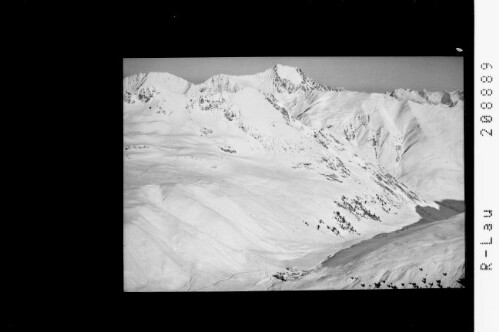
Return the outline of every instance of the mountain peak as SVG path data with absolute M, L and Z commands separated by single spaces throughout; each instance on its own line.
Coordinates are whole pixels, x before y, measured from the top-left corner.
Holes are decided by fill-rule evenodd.
M 271 69 L 273 78 L 273 85 L 278 92 L 282 92 L 287 91 L 288 93 L 292 93 L 300 91 L 302 92 L 319 91 L 340 91 L 344 89 L 338 88 L 334 89 L 330 87 L 323 84 L 317 82 L 310 78 L 306 76 L 300 68 L 288 66 L 277 64 Z
M 142 73 L 124 78 L 123 82 L 124 90 L 130 92 L 130 93 L 137 92 L 143 89 L 165 89 L 171 92 L 182 94 L 186 92 L 190 86 L 191 83 L 182 78 L 176 76 L 172 74 L 165 72 L 150 72 L 148 73 Z
M 304 83 L 304 82 L 306 78 L 302 71 L 299 68 L 277 64 L 272 68 L 274 72 L 280 79 L 284 79 L 294 84 L 299 84 Z

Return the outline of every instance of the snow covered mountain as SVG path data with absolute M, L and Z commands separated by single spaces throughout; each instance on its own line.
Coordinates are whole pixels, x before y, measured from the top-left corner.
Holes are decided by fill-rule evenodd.
M 237 76 L 225 75 L 223 74 L 214 76 L 198 86 L 192 86 L 193 90 L 198 91 L 202 93 L 208 90 L 215 92 L 219 92 L 223 91 L 230 92 L 236 92 L 247 87 L 251 87 L 263 92 L 272 93 L 285 93 L 290 94 L 299 92 L 322 91 L 336 91 L 341 89 L 333 89 L 322 84 L 318 83 L 307 77 L 304 74 L 300 69 L 292 67 L 284 66 L 278 64 L 272 68 L 255 75 Z
M 124 88 L 124 103 L 135 103 L 136 101 L 147 102 L 155 95 L 161 92 L 185 93 L 192 84 L 183 79 L 167 73 L 161 73 L 151 72 L 153 73 L 135 75 L 130 77 L 126 77 L 123 82 Z
M 418 192 L 424 193 L 433 200 L 450 199 L 463 200 L 464 190 L 463 166 L 464 143 L 463 102 L 461 101 L 451 107 L 444 104 L 420 104 L 407 99 L 399 99 L 383 94 L 344 91 L 344 92 L 299 96 L 285 105 L 292 115 L 306 125 L 315 128 L 324 128 L 338 136 L 344 136 L 362 157 L 381 166 L 398 179 L 409 185 Z
M 370 94 L 333 89 L 313 81 L 297 68 L 277 65 L 262 73 L 244 76 L 217 75 L 197 85 L 167 73 L 142 74 L 124 78 L 124 237 L 125 289 L 129 291 L 202 290 L 255 290 L 310 287 L 337 288 L 350 287 L 351 283 L 337 282 L 325 284 L 314 279 L 305 283 L 291 281 L 309 277 L 332 255 L 381 233 L 389 233 L 422 220 L 422 209 L 441 210 L 443 200 L 463 200 L 463 166 L 462 99 L 454 103 L 420 103 L 402 95 Z M 443 243 L 450 241 L 459 245 L 454 219 L 441 227 Z M 457 249 L 447 273 L 451 276 L 461 274 L 463 255 Z M 407 237 L 428 239 L 425 227 L 410 232 Z M 445 247 L 433 246 L 433 256 L 448 259 L 439 253 Z M 337 274 L 332 280 L 351 277 Z M 445 285 L 455 286 L 455 279 Z M 369 280 L 379 282 L 376 275 Z M 442 273 L 438 267 L 433 273 Z

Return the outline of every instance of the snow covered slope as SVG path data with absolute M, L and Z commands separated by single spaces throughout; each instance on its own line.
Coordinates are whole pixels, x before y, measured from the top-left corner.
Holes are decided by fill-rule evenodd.
M 364 158 L 380 165 L 390 173 L 419 192 L 424 193 L 432 200 L 457 199 L 464 200 L 464 179 L 463 175 L 464 147 L 463 102 L 459 101 L 456 105 L 450 107 L 446 105 L 421 104 L 406 100 L 400 100 L 383 94 L 343 91 L 298 96 L 284 105 L 290 112 L 291 116 L 314 128 L 324 128 L 338 136 L 342 136 L 350 142 Z
M 234 290 L 268 289 L 275 284 L 277 272 L 287 268 L 303 271 L 312 269 L 333 253 L 379 234 L 394 231 L 421 219 L 416 208 L 423 206 L 439 208 L 432 198 L 447 194 L 435 191 L 418 193 L 409 182 L 418 185 L 428 173 L 426 164 L 421 171 L 410 162 L 417 159 L 406 152 L 402 166 L 390 164 L 389 155 L 395 156 L 398 136 L 402 135 L 402 147 L 415 139 L 407 128 L 414 125 L 414 116 L 426 112 L 390 96 L 362 94 L 332 89 L 321 85 L 306 77 L 299 69 L 278 65 L 261 74 L 244 76 L 218 75 L 197 86 L 167 73 L 139 75 L 124 79 L 124 237 L 125 291 Z M 381 126 L 388 136 L 397 138 L 379 147 L 385 157 L 372 156 L 372 147 L 368 147 L 370 134 Z M 366 112 L 370 119 L 367 128 L 354 130 L 355 138 L 346 129 Z M 436 142 L 440 137 L 429 130 L 416 141 L 424 147 L 425 140 Z M 444 182 L 436 171 L 434 180 Z M 444 153 L 442 161 L 450 158 Z M 425 127 L 433 128 L 422 120 Z
M 431 223 L 420 224 L 403 230 L 381 235 L 347 249 L 338 252 L 330 257 L 313 269 L 308 271 L 294 271 L 288 270 L 280 273 L 281 281 L 275 281 L 271 289 L 359 289 L 436 288 L 463 287 L 458 281 L 464 278 L 464 213 L 451 218 Z

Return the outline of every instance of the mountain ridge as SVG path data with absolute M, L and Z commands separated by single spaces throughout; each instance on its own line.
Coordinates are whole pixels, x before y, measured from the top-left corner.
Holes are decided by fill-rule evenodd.
M 245 87 L 250 86 L 266 92 L 276 92 L 273 88 L 280 92 L 286 91 L 290 93 L 296 92 L 300 90 L 304 92 L 323 91 L 346 91 L 341 87 L 333 88 L 324 84 L 316 82 L 311 78 L 305 75 L 300 68 L 278 64 L 260 73 L 242 75 L 222 74 L 217 74 L 210 77 L 201 83 L 195 84 L 175 75 L 165 72 L 157 72 L 141 73 L 124 77 L 124 92 L 131 94 L 137 92 L 138 88 L 142 87 L 160 86 L 165 84 L 165 82 L 172 82 L 167 85 L 171 92 L 185 94 L 191 89 L 200 90 L 209 88 L 219 91 L 225 90 L 235 92 Z M 386 92 L 373 92 L 376 93 L 384 93 L 400 100 L 410 100 L 417 103 L 444 104 L 451 107 L 456 105 L 458 101 L 464 101 L 464 94 L 462 90 L 455 90 L 451 91 L 445 90 L 429 91 L 425 89 L 417 90 L 406 88 L 399 88 Z M 176 81 L 181 86 L 175 87 L 172 83 Z

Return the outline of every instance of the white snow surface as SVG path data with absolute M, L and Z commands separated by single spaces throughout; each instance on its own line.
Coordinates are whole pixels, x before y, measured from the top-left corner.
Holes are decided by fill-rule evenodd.
M 271 289 L 301 289 L 305 290 L 320 289 L 362 289 L 435 288 L 462 287 L 457 281 L 464 276 L 464 212 L 451 218 L 430 223 L 418 225 L 407 229 L 380 236 L 339 252 L 325 260 L 317 267 L 309 271 L 298 273 L 294 271 L 284 271 L 291 278 L 285 282 L 275 282 Z M 303 277 L 294 279 L 294 275 L 300 275 Z
M 439 208 L 435 202 L 447 199 L 463 200 L 462 101 L 453 106 L 422 104 L 385 95 L 331 90 L 304 76 L 299 69 L 278 65 L 260 74 L 243 76 L 218 75 L 197 86 L 167 73 L 142 74 L 124 79 L 124 278 L 126 291 L 262 290 L 288 288 L 346 288 L 355 286 L 325 265 L 333 254 L 381 233 L 393 232 L 421 219 L 415 207 Z M 456 287 L 456 276 L 461 273 L 460 228 L 454 225 L 464 220 L 462 215 L 449 221 L 430 224 L 435 236 L 424 230 L 405 234 L 407 243 L 424 246 L 442 240 L 442 245 L 418 256 L 417 264 L 427 266 L 433 258 L 437 263 L 431 274 L 448 273 L 448 285 Z M 411 258 L 410 250 L 397 252 L 397 246 L 390 242 L 371 251 L 380 255 L 402 255 L 407 263 L 393 273 L 392 282 L 416 279 L 407 271 Z M 380 270 L 393 268 L 382 264 L 371 276 L 367 264 L 371 259 L 357 261 L 351 275 L 364 277 L 366 282 L 378 282 Z M 293 276 L 283 280 L 275 277 L 285 272 Z M 331 277 L 314 279 L 320 273 Z M 442 263 L 446 259 L 452 260 L 449 266 Z M 444 247 L 451 240 L 453 247 Z
M 300 84 L 303 80 L 303 78 L 297 69 L 297 68 L 286 66 L 281 65 L 277 65 L 276 67 L 276 71 L 279 77 L 284 78 L 295 84 Z

